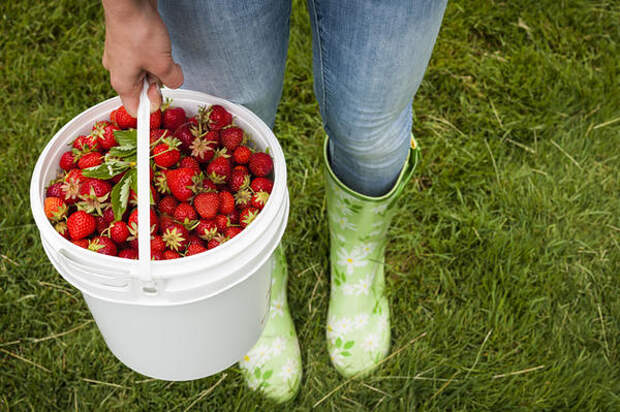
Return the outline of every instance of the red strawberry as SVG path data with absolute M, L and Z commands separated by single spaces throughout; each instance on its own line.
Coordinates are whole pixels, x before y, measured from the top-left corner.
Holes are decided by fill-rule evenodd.
M 245 165 L 236 165 L 233 169 L 233 171 L 238 170 L 236 171 L 241 171 L 246 174 L 249 175 L 250 175 L 250 173 L 248 169 Z
M 103 120 L 96 123 L 93 127 L 93 135 L 97 137 L 98 142 L 103 149 L 108 150 L 112 147 L 117 146 L 118 144 L 115 138 L 114 133 L 115 130 L 119 130 L 119 128 L 107 121 Z
M 253 179 L 250 185 L 250 187 L 254 192 L 258 192 L 263 191 L 269 193 L 270 195 L 273 187 L 273 183 L 270 179 L 266 178 L 258 177 L 254 179 Z
M 62 182 L 58 182 L 49 186 L 46 191 L 46 197 L 57 197 L 61 199 L 64 199 L 64 192 L 62 189 Z
M 220 200 L 218 194 L 213 192 L 207 193 L 201 193 L 197 195 L 194 199 L 194 207 L 200 216 L 204 219 L 211 219 L 215 217 L 218 211 Z
M 117 249 L 116 245 L 109 237 L 103 236 L 98 236 L 89 241 L 88 249 L 96 252 L 102 254 L 113 256 L 117 256 Z
M 168 250 L 168 249 L 164 251 L 163 256 L 164 260 L 167 260 L 179 258 L 182 256 L 177 253 L 177 252 L 170 250 Z
M 221 144 L 228 149 L 229 153 L 233 153 L 238 146 L 240 145 L 244 138 L 244 133 L 242 129 L 236 126 L 232 126 L 221 130 L 220 132 Z
M 212 249 L 220 245 L 226 241 L 228 239 L 222 235 L 217 235 L 216 237 L 210 240 L 209 241 L 207 247 L 208 250 Z
M 95 218 L 91 215 L 85 212 L 80 210 L 73 213 L 67 220 L 67 225 L 71 239 L 76 240 L 82 239 L 90 235 L 95 231 L 96 227 L 96 223 Z
M 128 219 L 128 226 L 131 234 L 137 237 L 138 233 L 138 210 L 136 207 L 131 213 Z M 159 219 L 155 211 L 150 207 L 150 216 L 151 234 L 156 233 L 159 227 Z
M 117 109 L 113 110 L 112 110 L 110 114 L 110 121 L 112 124 L 117 125 L 116 118 L 116 112 L 119 110 Z
M 180 168 L 178 169 L 170 170 L 166 173 L 168 186 L 176 199 L 182 202 L 189 200 L 194 193 L 192 189 L 193 183 L 193 178 L 196 173 L 195 170 L 188 168 Z
M 167 229 L 171 227 L 178 222 L 175 221 L 171 216 L 164 214 L 163 213 L 160 217 L 160 228 L 162 233 Z
M 220 202 L 219 207 L 219 213 L 227 215 L 232 212 L 235 208 L 235 200 L 232 194 L 228 192 L 224 191 L 219 193 L 219 198 Z
M 215 105 L 210 108 L 208 125 L 211 130 L 218 130 L 232 123 L 232 115 L 228 112 L 221 105 Z
M 238 224 L 239 222 L 239 213 L 237 209 L 233 209 L 231 213 L 227 214 L 227 216 L 231 224 Z
M 218 133 L 215 131 L 207 133 L 207 134 L 204 138 L 198 137 L 195 138 L 190 146 L 191 154 L 199 163 L 206 163 L 210 161 L 213 157 L 215 153 L 215 149 L 217 148 L 217 142 L 209 139 L 209 134 Z
M 249 163 L 252 153 L 250 149 L 246 146 L 241 145 L 236 148 L 233 153 L 233 160 L 238 164 L 245 164 Z
M 151 260 L 155 261 L 164 260 L 163 253 L 162 253 L 158 251 L 155 251 L 151 253 Z
M 87 178 L 81 186 L 79 190 L 79 198 L 81 201 L 77 206 L 90 213 L 96 211 L 100 217 L 103 213 L 103 209 L 108 201 L 109 199 L 109 194 L 112 188 L 108 182 L 99 179 L 91 178 Z
M 205 138 L 209 141 L 214 142 L 215 146 L 219 146 L 221 142 L 221 136 L 220 131 L 216 130 L 211 130 L 206 133 Z
M 203 182 L 203 189 L 208 192 L 211 191 L 217 191 L 217 186 L 208 178 L 204 178 L 202 184 Z
M 230 221 L 228 217 L 225 215 L 218 214 L 215 218 L 215 222 L 219 232 L 224 234 L 225 229 L 230 225 Z
M 201 239 L 208 240 L 212 239 L 216 235 L 218 229 L 215 220 L 211 219 L 207 220 L 203 219 L 198 224 L 194 230 L 195 232 Z
M 162 113 L 159 109 L 154 111 L 154 112 L 150 114 L 150 129 L 159 129 L 162 123 Z
M 67 205 L 71 205 L 76 202 L 79 194 L 82 183 L 86 178 L 81 174 L 81 169 L 71 169 L 65 177 L 61 187 L 64 194 L 64 199 Z
M 227 228 L 226 229 L 224 233 L 227 238 L 231 239 L 241 232 L 243 229 L 237 226 L 231 226 Z
M 108 125 L 112 124 L 109 121 L 105 120 L 96 121 L 92 128 L 92 131 L 97 131 L 101 130 Z
M 63 170 L 68 171 L 73 168 L 75 167 L 75 159 L 74 154 L 70 151 L 66 151 L 61 157 L 59 163 L 60 166 Z
M 240 222 L 239 222 L 242 228 L 244 228 L 248 225 L 255 219 L 259 212 L 259 209 L 253 207 L 249 207 L 245 209 L 240 213 Z
M 98 197 L 102 197 L 109 193 L 112 189 L 112 186 L 106 181 L 100 179 L 92 178 L 86 178 L 82 184 L 79 193 L 81 198 L 86 197 L 93 196 Z
M 252 206 L 260 210 L 262 210 L 269 197 L 269 193 L 262 191 L 260 191 L 253 194 L 251 200 L 251 206 Z
M 234 196 L 236 205 L 243 209 L 244 208 L 249 206 L 251 201 L 252 196 L 252 192 L 249 189 L 245 188 L 247 189 L 242 189 L 237 192 Z
M 273 161 L 269 155 L 265 153 L 261 152 L 257 152 L 252 154 L 250 158 L 249 165 L 250 170 L 255 176 L 259 177 L 263 177 L 269 175 L 273 169 Z
M 176 139 L 171 139 L 166 142 L 157 144 L 153 150 L 154 157 L 154 161 L 158 166 L 167 168 L 172 166 L 178 162 L 180 158 L 180 151 L 176 147 L 180 142 Z
M 186 228 L 182 225 L 177 223 L 173 223 L 163 232 L 162 237 L 163 241 L 166 243 L 167 247 L 175 251 L 182 251 L 186 248 L 189 238 L 189 234 Z
M 185 256 L 189 256 L 201 253 L 207 251 L 207 249 L 203 246 L 195 243 L 191 243 L 193 244 L 190 244 L 185 255 Z
M 103 155 L 98 152 L 90 152 L 80 157 L 77 164 L 80 169 L 84 169 L 97 166 L 103 163 Z
M 172 216 L 178 204 L 178 201 L 172 196 L 166 196 L 160 200 L 158 204 L 158 208 L 159 212 Z
M 115 122 L 118 127 L 122 129 L 137 128 L 137 119 L 128 113 L 124 106 L 120 106 L 116 111 L 113 119 L 111 118 L 112 121 Z
M 118 183 L 126 173 L 126 170 L 125 172 L 121 172 L 121 173 L 114 176 L 109 180 L 114 184 Z
M 185 110 L 180 107 L 168 107 L 163 113 L 162 119 L 164 128 L 172 130 L 175 130 L 182 125 L 187 122 Z
M 164 242 L 162 237 L 158 235 L 153 235 L 151 239 L 151 244 L 150 242 L 151 250 L 151 254 L 155 253 L 156 252 L 163 253 L 166 248 L 166 243 Z
M 189 122 L 177 128 L 174 132 L 174 137 L 180 140 L 181 144 L 179 148 L 186 154 L 190 154 L 191 152 L 190 147 L 195 138 L 195 137 L 191 131 Z
M 189 168 L 195 170 L 199 173 L 201 171 L 200 166 L 196 159 L 192 157 L 188 156 L 189 157 L 184 157 L 181 161 L 179 165 L 179 168 Z
M 197 219 L 197 214 L 195 210 L 190 203 L 185 202 L 179 204 L 175 209 L 173 213 L 174 219 L 182 223 L 191 221 Z
M 232 172 L 231 177 L 229 181 L 229 187 L 233 192 L 237 192 L 242 189 L 249 187 L 250 183 L 250 176 L 247 172 L 240 169 L 235 168 Z
M 79 239 L 77 240 L 73 240 L 72 243 L 80 247 L 85 248 L 87 249 L 89 245 L 89 240 L 87 239 Z
M 199 246 L 203 246 L 205 245 L 202 239 L 196 235 L 191 233 L 190 232 L 188 242 L 188 246 L 194 244 L 201 245 Z
M 82 135 L 75 139 L 72 146 L 80 152 L 99 151 L 101 147 L 96 137 L 91 135 L 86 136 Z
M 112 208 L 106 208 L 104 211 L 103 216 L 104 220 L 108 226 L 109 225 L 115 220 L 114 217 L 114 213 Z
M 227 183 L 230 177 L 231 173 L 231 165 L 229 159 L 223 156 L 219 156 L 213 160 L 209 164 L 206 170 L 208 176 L 214 183 L 218 184 Z
M 150 130 L 150 143 L 152 144 L 154 143 L 161 138 L 163 138 L 171 135 L 170 131 L 166 129 L 154 129 Z
M 103 233 L 108 227 L 103 217 L 101 216 L 95 216 L 96 226 L 96 232 L 100 233 L 98 234 L 103 234 Z
M 167 176 L 165 172 L 160 170 L 160 171 L 155 172 L 153 181 L 157 189 L 157 192 L 163 194 L 169 194 L 171 193 L 167 182 Z
M 53 221 L 58 221 L 62 219 L 66 215 L 67 211 L 67 207 L 65 203 L 61 198 L 55 197 L 46 197 L 44 201 L 44 212 L 47 218 Z
M 126 241 L 130 234 L 129 229 L 127 225 L 124 221 L 116 221 L 109 226 L 109 233 L 112 240 L 118 244 L 122 244 Z
M 86 179 L 83 175 L 81 170 L 79 169 L 71 169 L 67 174 L 65 177 L 65 182 L 69 179 L 73 179 L 80 183 L 84 181 Z
M 127 248 L 120 251 L 119 251 L 117 256 L 122 258 L 131 259 L 138 259 L 138 251 L 135 249 L 131 248 Z

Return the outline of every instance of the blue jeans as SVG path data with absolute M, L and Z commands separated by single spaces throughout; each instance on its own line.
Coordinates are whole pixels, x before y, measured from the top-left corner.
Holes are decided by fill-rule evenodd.
M 403 166 L 408 152 L 412 123 L 412 100 L 421 82 L 439 30 L 447 0 L 307 0 L 312 29 L 314 87 L 325 130 L 330 138 L 329 146 L 330 164 L 336 175 L 351 189 L 370 196 L 378 196 L 390 190 Z M 184 87 L 209 93 L 246 106 L 272 126 L 281 95 L 289 35 L 291 0 L 262 0 L 250 1 L 216 0 L 191 1 L 159 0 L 159 11 L 170 32 L 174 59 L 182 66 L 185 77 Z

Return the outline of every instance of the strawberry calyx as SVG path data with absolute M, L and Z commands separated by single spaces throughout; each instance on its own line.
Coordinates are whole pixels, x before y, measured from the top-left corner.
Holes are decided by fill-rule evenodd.
M 78 210 L 82 210 L 88 213 L 92 214 L 96 212 L 96 215 L 103 216 L 103 210 L 111 206 L 111 204 L 107 201 L 111 192 L 106 193 L 101 196 L 97 196 L 94 187 L 91 186 L 90 191 L 87 195 L 82 194 L 78 196 L 82 201 L 77 203 Z
M 97 238 L 90 240 L 87 249 L 96 252 L 100 250 L 106 246 L 100 243 L 98 238 Z
M 166 175 L 163 171 L 159 171 L 155 173 L 154 178 L 155 182 L 155 186 L 158 192 L 164 194 L 170 194 L 171 192 L 169 187 L 167 183 L 167 179 Z
M 54 229 L 60 234 L 64 237 L 67 237 L 68 235 L 68 227 L 65 219 L 54 224 Z
M 249 188 L 245 188 L 238 191 L 238 192 L 234 194 L 235 202 L 236 205 L 245 207 L 249 204 L 253 196 Z
M 170 227 L 165 230 L 162 236 L 162 239 L 166 244 L 168 248 L 178 252 L 182 247 L 186 244 L 187 240 L 182 232 L 176 227 Z

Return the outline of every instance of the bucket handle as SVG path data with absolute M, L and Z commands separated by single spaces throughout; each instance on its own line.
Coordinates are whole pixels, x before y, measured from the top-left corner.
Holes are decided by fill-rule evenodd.
M 150 187 L 150 161 L 149 157 L 150 153 L 150 104 L 147 92 L 150 84 L 145 76 L 137 114 L 137 179 L 138 229 L 139 263 L 137 266 L 138 272 L 137 277 L 144 282 L 151 288 L 155 285 L 153 281 L 151 270 L 150 235 L 150 219 L 150 200 L 151 196 Z

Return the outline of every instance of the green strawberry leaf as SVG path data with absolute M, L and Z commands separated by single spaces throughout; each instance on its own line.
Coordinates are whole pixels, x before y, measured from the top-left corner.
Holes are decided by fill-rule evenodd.
M 106 162 L 100 165 L 84 169 L 83 168 L 82 174 L 86 177 L 95 178 L 105 180 L 109 179 L 121 173 L 129 168 L 129 163 L 116 161 L 112 161 L 110 162 Z
M 339 354 L 345 357 L 351 356 L 351 353 L 347 351 L 344 351 Z
M 114 131 L 114 136 L 116 140 L 119 144 L 119 146 L 129 146 L 133 145 L 135 148 L 137 144 L 137 133 L 136 129 L 129 129 L 127 130 L 118 130 Z
M 256 378 L 260 378 L 261 374 L 260 368 L 258 367 L 256 368 L 255 369 L 254 374 Z
M 263 374 L 263 379 L 265 380 L 269 379 L 272 375 L 273 371 L 271 370 L 267 371 Z
M 343 347 L 343 349 L 349 349 L 353 347 L 355 342 L 353 341 L 347 341 Z
M 130 190 L 132 183 L 135 178 L 135 169 L 127 172 L 115 186 L 112 190 L 111 195 L 111 199 L 115 220 L 121 220 L 123 215 L 126 211 L 129 197 Z
M 342 344 L 342 341 L 340 337 L 338 337 L 335 342 L 335 346 L 338 348 L 340 348 Z
M 341 284 L 340 280 L 336 277 L 333 278 L 335 284 L 338 286 L 342 285 Z
M 133 180 L 132 179 L 131 189 L 133 189 L 137 196 L 138 191 L 137 188 L 137 171 L 136 169 L 132 169 L 132 172 L 135 172 L 135 176 Z M 155 205 L 154 198 L 153 199 L 153 194 L 149 189 L 150 203 L 151 205 Z
M 137 149 L 135 145 L 127 145 L 123 146 L 116 146 L 111 148 L 106 156 L 124 159 L 129 161 L 131 160 L 127 158 L 133 157 L 132 161 L 135 161 L 135 157 L 136 155 Z

